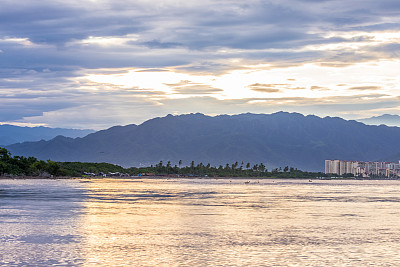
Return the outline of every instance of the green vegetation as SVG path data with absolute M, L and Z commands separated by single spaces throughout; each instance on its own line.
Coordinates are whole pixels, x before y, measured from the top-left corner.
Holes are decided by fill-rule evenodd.
M 0 148 L 0 175 L 18 175 L 41 176 L 48 176 L 52 175 L 57 176 L 64 174 L 60 167 L 61 166 L 57 163 L 49 160 L 47 161 L 40 160 L 40 161 L 33 157 L 14 156 L 13 158 L 10 153 L 4 148 Z
M 287 166 L 284 168 L 278 168 L 268 171 L 263 163 L 252 165 L 249 163 L 238 163 L 222 165 L 216 167 L 209 164 L 205 165 L 202 163 L 196 164 L 192 161 L 189 166 L 178 166 L 176 165 L 172 166 L 170 162 L 164 163 L 161 161 L 154 166 L 137 168 L 137 167 L 126 168 L 116 165 L 105 163 L 92 163 L 70 162 L 63 162 L 59 163 L 62 171 L 66 173 L 69 176 L 100 176 L 104 175 L 125 176 L 165 176 L 167 175 L 181 177 L 202 177 L 206 176 L 211 177 L 247 177 L 270 178 L 307 178 L 307 179 L 323 177 L 329 177 L 325 174 L 320 172 L 306 172 Z
M 309 178 L 326 177 L 325 173 L 317 172 L 306 172 L 287 166 L 283 168 L 278 168 L 268 171 L 263 163 L 252 165 L 249 163 L 240 163 L 236 162 L 232 164 L 221 165 L 216 167 L 209 164 L 205 165 L 202 163 L 196 164 L 192 161 L 190 165 L 181 167 L 176 166 L 172 166 L 170 162 L 165 164 L 161 161 L 157 165 L 144 168 L 138 168 L 132 167 L 125 170 L 131 175 L 137 175 L 149 173 L 157 175 L 168 175 L 193 176 L 223 177 L 250 177 L 273 178 Z
M 110 173 L 127 173 L 127 170 L 120 166 L 108 163 L 97 163 L 75 162 L 59 162 L 60 167 L 67 176 L 71 176 L 75 177 L 84 176 L 86 172 L 87 173 L 98 175 L 101 173 L 107 174 Z
M 278 168 L 268 171 L 263 163 L 253 165 L 247 162 L 228 164 L 216 167 L 209 164 L 205 165 L 202 163 L 195 164 L 193 160 L 189 166 L 182 166 L 181 159 L 178 164 L 173 166 L 168 162 L 165 164 L 161 161 L 154 166 L 136 168 L 138 167 L 124 168 L 117 165 L 106 163 L 61 162 L 48 161 L 38 160 L 33 157 L 12 156 L 5 148 L 0 148 L 0 175 L 15 175 L 38 176 L 69 176 L 73 177 L 96 176 L 122 176 L 145 175 L 170 175 L 180 177 L 196 177 L 200 176 L 217 177 L 248 177 L 271 178 L 305 178 L 309 179 L 329 176 L 321 172 L 306 172 L 287 166 L 283 168 Z

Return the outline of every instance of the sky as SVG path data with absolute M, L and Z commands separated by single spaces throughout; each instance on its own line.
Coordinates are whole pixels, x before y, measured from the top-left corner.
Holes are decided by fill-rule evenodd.
M 400 115 L 400 0 L 281 0 L 277 1 L 241 0 L 200 1 L 180 0 L 40 0 L 0 0 L 0 124 L 5 124 L 90 129 L 104 129 L 115 125 L 138 124 L 151 118 L 171 114 L 203 113 L 209 115 L 250 113 L 296 112 L 321 116 L 338 116 L 349 120 L 387 114 Z

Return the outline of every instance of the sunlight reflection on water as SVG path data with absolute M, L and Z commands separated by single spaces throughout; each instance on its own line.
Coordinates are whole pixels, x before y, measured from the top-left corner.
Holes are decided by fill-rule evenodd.
M 70 266 L 260 266 L 309 266 L 400 265 L 400 259 L 398 255 L 400 234 L 398 220 L 400 213 L 400 181 L 315 181 L 311 182 L 300 180 L 253 180 L 247 185 L 243 179 L 198 179 L 188 180 L 167 179 L 121 180 L 104 179 L 85 182 L 74 180 L 57 181 L 53 180 L 0 180 L 0 234 L 2 266 L 34 265 L 39 266 L 59 265 Z

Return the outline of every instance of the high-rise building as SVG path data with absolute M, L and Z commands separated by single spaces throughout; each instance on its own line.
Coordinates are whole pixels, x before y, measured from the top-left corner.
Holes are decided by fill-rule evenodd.
M 354 161 L 332 160 L 325 160 L 325 174 L 331 174 L 342 175 L 351 173 L 355 176 L 369 177 L 373 176 L 382 177 L 400 177 L 400 159 L 399 163 L 389 162 L 362 162 Z

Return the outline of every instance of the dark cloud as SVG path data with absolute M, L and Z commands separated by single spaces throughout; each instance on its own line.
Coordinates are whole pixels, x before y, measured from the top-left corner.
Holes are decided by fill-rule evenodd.
M 400 23 L 390 23 L 385 22 L 381 23 L 371 24 L 369 25 L 355 26 L 351 28 L 352 30 L 359 31 L 369 32 L 376 31 L 383 31 L 392 30 L 400 28 Z
M 225 1 L 197 3 L 182 5 L 172 2 L 106 1 L 97 2 L 87 1 L 82 2 L 70 1 L 65 2 L 23 0 L 19 1 L 3 1 L 0 13 L 0 37 L 27 38 L 36 45 L 30 46 L 0 42 L 0 67 L 34 69 L 39 68 L 65 69 L 143 67 L 148 68 L 177 67 L 190 71 L 222 71 L 235 67 L 230 64 L 221 64 L 223 59 L 237 58 L 270 62 L 279 65 L 302 64 L 306 62 L 320 61 L 333 66 L 344 62 L 348 64 L 362 60 L 370 60 L 377 56 L 351 49 L 347 51 L 307 51 L 295 50 L 311 44 L 315 45 L 354 42 L 367 42 L 368 35 L 346 39 L 342 37 L 324 37 L 325 33 L 330 30 L 343 32 L 360 27 L 374 26 L 395 17 L 399 8 L 397 3 L 392 1 L 365 1 L 361 2 L 337 1 L 319 1 L 315 2 L 290 0 L 277 2 L 249 1 L 245 3 L 241 1 Z M 84 44 L 79 42 L 91 36 L 127 38 L 121 45 L 102 46 L 94 43 Z M 398 56 L 396 45 L 387 45 L 383 49 L 387 57 Z M 398 25 L 385 22 L 385 29 L 398 29 Z M 228 54 L 220 53 L 220 48 L 235 49 Z M 156 52 L 156 50 L 167 50 L 164 52 Z
M 84 39 L 90 36 L 120 36 L 136 32 L 145 28 L 137 17 L 121 16 L 110 10 L 104 10 L 102 6 L 90 1 L 81 1 L 80 5 L 69 2 L 51 1 L 38 1 L 23 0 L 16 2 L 8 1 L 2 2 L 2 8 L 0 12 L 0 32 L 5 36 L 27 38 L 36 43 L 54 44 L 63 46 L 67 41 Z
M 9 97 L 5 98 L 1 96 L 2 100 L 0 104 L 0 121 L 10 121 L 17 120 L 21 119 L 25 117 L 36 116 L 41 116 L 45 112 L 53 111 L 65 108 L 77 106 L 77 104 L 73 102 L 67 101 L 64 99 L 60 99 L 57 97 L 30 96 L 25 98 L 21 97 Z
M 172 42 L 161 42 L 157 40 L 151 40 L 153 41 L 149 41 L 140 43 L 141 44 L 152 49 L 153 48 L 157 49 L 158 48 L 163 49 L 174 48 L 183 46 L 183 44 L 182 43 Z M 134 42 L 128 42 L 131 44 L 137 44 Z

